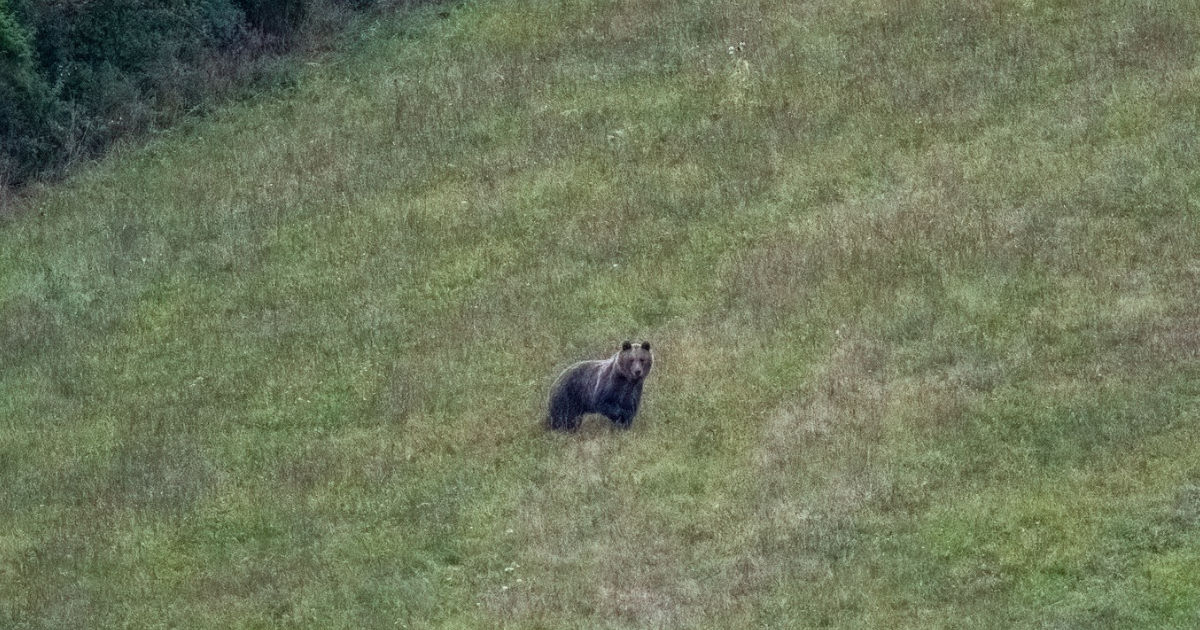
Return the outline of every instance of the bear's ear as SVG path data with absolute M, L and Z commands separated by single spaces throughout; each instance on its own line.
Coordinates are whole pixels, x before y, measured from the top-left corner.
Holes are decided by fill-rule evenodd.
M 641 345 L 643 349 L 648 350 L 650 350 L 650 343 L 647 341 L 643 341 Z
M 632 342 L 629 340 L 627 340 L 623 342 L 622 347 L 621 346 L 622 351 L 626 351 L 631 350 L 632 346 Z

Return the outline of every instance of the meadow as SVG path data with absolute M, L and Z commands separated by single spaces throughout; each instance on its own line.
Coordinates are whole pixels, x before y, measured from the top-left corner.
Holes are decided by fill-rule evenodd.
M 420 8 L 370 21 L 303 67 L 296 84 L 216 111 L 83 168 L 65 182 L 35 188 L 0 214 L 0 626 L 12 628 L 1197 628 L 1200 619 L 1200 7 L 1195 2 L 850 1 L 499 0 Z M 657 356 L 633 430 L 620 432 L 593 416 L 573 435 L 543 429 L 546 389 L 565 365 L 610 354 L 624 338 L 651 340 Z

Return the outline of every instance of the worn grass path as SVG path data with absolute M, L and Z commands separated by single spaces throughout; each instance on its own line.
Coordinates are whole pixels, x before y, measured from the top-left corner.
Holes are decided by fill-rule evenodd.
M 4 627 L 1021 628 L 1197 627 L 1200 618 L 1200 227 L 1200 7 L 1119 2 L 681 2 L 593 0 L 535 3 L 495 0 L 379 20 L 307 69 L 297 88 L 236 106 L 112 157 L 30 197 L 25 210 L 0 221 L 0 621 Z M 629 433 L 590 420 L 573 436 L 541 430 L 545 390 L 565 364 L 606 355 L 624 338 L 650 338 L 657 353 L 642 412 Z

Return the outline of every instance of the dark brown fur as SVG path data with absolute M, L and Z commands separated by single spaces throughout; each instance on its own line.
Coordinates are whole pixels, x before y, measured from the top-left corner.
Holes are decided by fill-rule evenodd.
M 643 386 L 652 365 L 653 359 L 648 341 L 637 344 L 626 341 L 618 352 L 606 360 L 583 361 L 568 368 L 560 375 L 551 389 L 547 422 L 549 428 L 568 431 L 576 429 L 583 414 L 596 413 L 604 415 L 620 428 L 629 428 L 639 408 Z

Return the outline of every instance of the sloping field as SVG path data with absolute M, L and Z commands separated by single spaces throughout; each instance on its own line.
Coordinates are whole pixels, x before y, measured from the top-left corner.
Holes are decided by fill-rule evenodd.
M 1200 619 L 1200 8 L 1194 2 L 770 2 L 618 0 L 496 1 L 426 9 L 367 27 L 339 53 L 313 63 L 296 89 L 247 103 L 113 156 L 63 184 L 36 193 L 0 227 L 0 626 L 15 628 L 469 628 L 1197 628 Z M 642 412 L 629 433 L 590 418 L 576 435 L 543 431 L 545 390 L 564 365 L 609 354 L 623 338 L 651 339 L 657 353 Z

